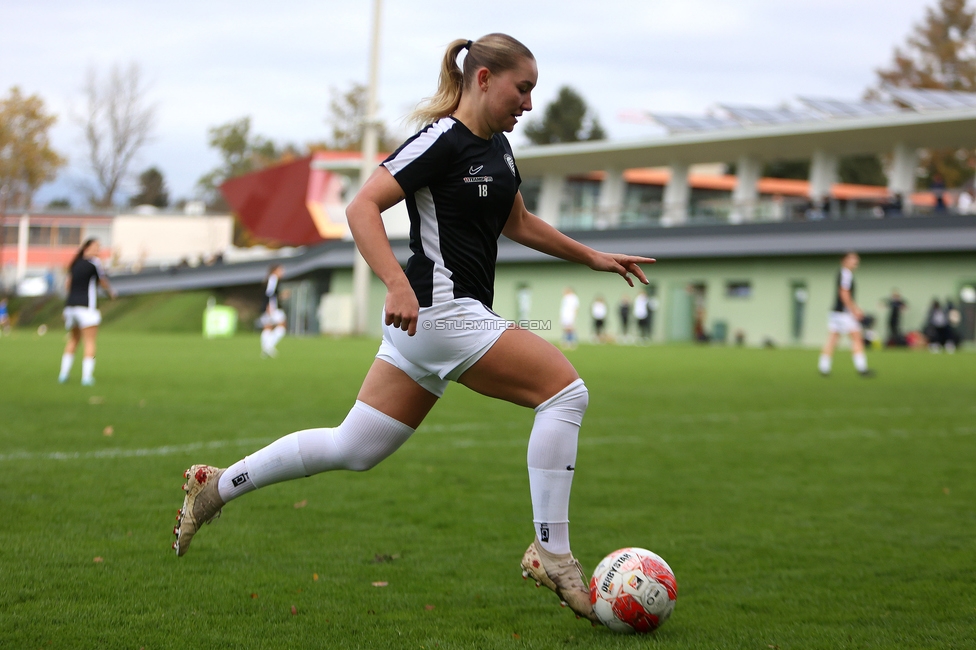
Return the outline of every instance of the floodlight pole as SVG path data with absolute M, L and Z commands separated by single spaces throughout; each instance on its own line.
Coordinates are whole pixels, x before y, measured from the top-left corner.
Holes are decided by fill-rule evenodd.
M 360 173 L 360 189 L 373 172 L 378 148 L 376 113 L 381 12 L 381 0 L 374 0 L 374 4 L 368 92 L 367 97 L 366 113 L 363 126 L 362 155 Z M 353 289 L 354 333 L 362 336 L 367 333 L 369 314 L 369 293 L 372 274 L 368 265 L 357 247 L 355 251 L 353 269 Z

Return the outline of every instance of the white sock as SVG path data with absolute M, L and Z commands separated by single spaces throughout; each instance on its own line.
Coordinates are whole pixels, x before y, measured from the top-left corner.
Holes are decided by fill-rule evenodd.
M 412 435 L 414 429 L 358 400 L 339 427 L 303 430 L 287 435 L 231 466 L 224 472 L 218 484 L 218 491 L 225 502 L 252 490 L 275 483 L 337 469 L 360 471 L 368 470 L 393 453 Z
M 821 373 L 826 374 L 831 372 L 832 363 L 832 359 L 830 355 L 821 354 L 819 358 L 818 364 L 818 368 Z
M 59 381 L 63 382 L 67 380 L 69 376 L 73 364 L 74 354 L 72 353 L 64 353 L 62 357 L 59 377 Z
M 286 329 L 283 325 L 279 325 L 272 330 L 271 345 L 272 348 L 276 347 L 276 346 L 285 335 Z
M 561 554 L 570 553 L 569 532 L 569 500 L 575 469 L 579 429 L 588 403 L 588 392 L 582 380 L 577 380 L 536 408 L 536 415 L 528 445 L 527 456 L 530 489 L 533 511 L 533 521 L 537 536 L 544 549 L 552 553 Z
M 272 334 L 272 330 L 265 329 L 262 330 L 260 339 L 261 343 L 261 350 L 267 355 L 272 348 L 271 340 Z
M 95 357 L 83 357 L 82 364 L 82 382 L 87 382 L 92 380 L 95 366 Z
M 862 373 L 866 371 L 868 367 L 865 353 L 861 352 L 859 353 L 853 354 L 853 363 L 857 371 Z

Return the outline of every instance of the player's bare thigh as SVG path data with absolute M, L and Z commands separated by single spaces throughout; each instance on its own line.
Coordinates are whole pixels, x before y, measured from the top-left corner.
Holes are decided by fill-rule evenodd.
M 507 329 L 482 358 L 459 377 L 458 382 L 479 393 L 527 407 L 534 408 L 580 377 L 574 367 L 557 347 L 526 329 Z
M 381 359 L 374 359 L 360 390 L 357 399 L 402 423 L 414 429 L 418 427 L 436 402 L 438 397 L 426 390 L 400 369 Z

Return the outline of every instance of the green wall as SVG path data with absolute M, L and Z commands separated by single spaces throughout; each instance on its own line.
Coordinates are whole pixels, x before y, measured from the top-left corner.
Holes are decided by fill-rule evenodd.
M 730 343 L 736 331 L 741 331 L 747 345 L 761 345 L 767 338 L 777 345 L 820 346 L 826 337 L 826 318 L 833 301 L 835 279 L 841 256 L 825 256 L 662 260 L 644 268 L 655 290 L 660 307 L 654 317 L 653 341 L 690 340 L 692 299 L 686 287 L 696 284 L 704 286 L 705 329 L 713 332 L 716 321 L 725 321 Z M 943 253 L 922 255 L 862 255 L 861 267 L 856 273 L 856 300 L 866 313 L 876 315 L 878 334 L 886 336 L 887 309 L 881 301 L 897 288 L 909 305 L 903 316 L 904 330 L 920 329 L 932 298 L 957 300 L 960 286 L 976 283 L 976 256 L 969 253 Z M 640 288 L 630 288 L 620 276 L 597 272 L 569 263 L 502 264 L 497 268 L 494 310 L 507 318 L 516 319 L 516 291 L 523 284 L 531 289 L 530 319 L 551 320 L 551 329 L 538 331 L 544 338 L 559 339 L 559 304 L 564 288 L 571 285 L 582 302 L 577 327 L 581 341 L 594 337 L 589 307 L 596 295 L 602 295 L 612 309 L 607 324 L 610 334 L 619 335 L 618 303 L 624 295 L 633 300 Z M 378 336 L 385 289 L 374 276 L 370 294 L 371 333 Z M 796 284 L 806 285 L 807 298 L 802 321 L 802 335 L 797 341 L 793 337 L 793 293 Z M 339 293 L 351 293 L 351 270 L 336 270 L 330 290 Z M 751 294 L 746 297 L 729 297 L 726 290 L 729 282 L 750 282 Z

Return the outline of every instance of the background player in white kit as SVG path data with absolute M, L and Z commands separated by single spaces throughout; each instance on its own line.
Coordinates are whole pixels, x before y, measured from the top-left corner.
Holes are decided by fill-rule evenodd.
M 175 550 L 182 556 L 200 525 L 212 519 L 226 502 L 256 488 L 333 469 L 367 470 L 394 452 L 411 436 L 452 380 L 485 395 L 535 409 L 536 414 L 528 444 L 527 463 L 536 538 L 522 557 L 523 574 L 550 588 L 579 615 L 595 620 L 581 567 L 570 551 L 568 522 L 569 496 L 576 463 L 577 437 L 589 396 L 581 378 L 558 348 L 528 330 L 514 328 L 491 310 L 498 237 L 503 233 L 510 239 L 557 257 L 621 275 L 632 286 L 631 274 L 647 283 L 639 264 L 653 259 L 597 252 L 571 239 L 527 211 L 518 190 L 520 179 L 505 132 L 510 132 L 523 112 L 532 109 L 531 96 L 538 74 L 533 54 L 519 42 L 504 34 L 491 34 L 476 41 L 452 41 L 443 59 L 437 93 L 416 114 L 427 126 L 407 141 L 372 174 L 347 209 L 348 224 L 367 263 L 387 287 L 383 339 L 353 408 L 338 427 L 300 431 L 286 436 L 225 469 L 196 464 L 186 471 L 185 500 L 177 520 Z M 403 270 L 391 250 L 380 213 L 405 199 L 411 223 L 411 258 Z M 466 49 L 463 73 L 455 60 Z M 477 320 L 479 328 L 461 326 Z
M 282 265 L 276 264 L 270 268 L 265 284 L 265 291 L 264 310 L 259 320 L 262 327 L 261 340 L 261 356 L 274 357 L 278 356 L 276 346 L 285 335 L 286 327 L 286 314 L 279 306 L 278 298 L 279 294 L 279 283 L 284 274 L 284 269 Z
M 96 343 L 98 328 L 101 322 L 101 315 L 97 307 L 97 289 L 100 284 L 113 299 L 117 296 L 109 283 L 99 260 L 100 245 L 98 240 L 91 238 L 83 242 L 68 267 L 66 281 L 67 297 L 63 315 L 69 335 L 62 357 L 59 378 L 59 383 L 66 383 L 69 377 L 78 343 L 83 340 L 84 351 L 81 384 L 88 386 L 95 384 L 93 374 L 95 365 Z
M 822 375 L 829 376 L 832 366 L 832 356 L 838 340 L 842 334 L 847 334 L 851 341 L 851 349 L 855 368 L 862 377 L 874 377 L 874 372 L 868 368 L 865 352 L 861 321 L 863 313 L 854 300 L 855 288 L 853 272 L 858 268 L 860 259 L 857 253 L 849 252 L 842 258 L 841 267 L 836 280 L 834 305 L 828 319 L 828 336 L 819 358 L 818 369 Z

